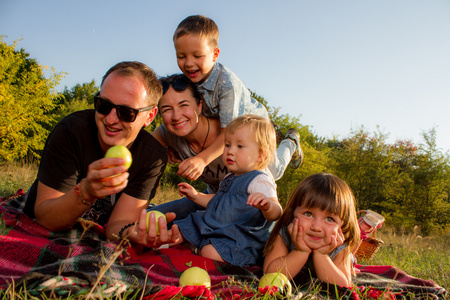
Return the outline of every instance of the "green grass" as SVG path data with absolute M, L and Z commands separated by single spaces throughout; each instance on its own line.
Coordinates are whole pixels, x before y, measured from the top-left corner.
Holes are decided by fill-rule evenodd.
M 449 291 L 450 289 L 450 236 L 447 235 L 423 237 L 419 234 L 417 229 L 413 232 L 396 233 L 392 229 L 386 228 L 377 235 L 384 243 L 374 257 L 372 261 L 362 263 L 377 265 L 391 265 L 400 269 L 413 276 L 423 279 L 432 280 Z
M 386 225 L 378 231 L 377 237 L 384 241 L 384 243 L 371 261 L 360 260 L 358 263 L 368 265 L 391 265 L 396 267 L 415 277 L 423 279 L 433 280 L 448 291 L 450 290 L 450 234 L 438 236 L 424 237 L 420 236 L 418 231 L 410 232 L 395 232 Z M 32 164 L 30 165 L 25 165 L 14 163 L 2 163 L 0 166 L 0 196 L 8 196 L 14 194 L 20 187 L 26 191 L 35 179 L 37 172 L 37 166 Z M 159 189 L 153 202 L 158 204 L 165 202 L 169 199 L 178 199 L 178 192 L 176 188 L 164 186 Z M 10 287 L 0 292 L 0 299 L 43 299 L 33 297 L 25 291 L 19 292 L 15 292 L 12 285 Z M 130 291 L 119 296 L 105 299 L 141 299 L 143 295 L 136 290 Z M 314 298 L 318 291 L 314 285 L 310 287 L 310 294 L 305 299 Z M 0 235 L 6 235 L 9 230 L 0 220 Z M 264 296 L 256 296 L 251 299 L 275 299 L 274 297 Z M 231 282 L 227 284 L 234 285 L 241 283 Z M 80 299 L 73 297 L 68 297 L 67 299 Z M 88 296 L 81 299 L 90 299 Z M 176 299 L 184 299 L 181 296 Z
M 38 168 L 36 164 L 21 164 L 15 163 L 5 162 L 0 164 L 0 196 L 8 196 L 13 194 L 20 188 L 26 191 L 31 185 L 36 177 L 37 172 Z

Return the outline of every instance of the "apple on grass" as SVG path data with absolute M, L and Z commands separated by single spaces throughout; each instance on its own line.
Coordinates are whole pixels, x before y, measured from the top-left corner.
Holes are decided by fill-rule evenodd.
M 180 277 L 179 281 L 179 285 L 182 287 L 187 286 L 205 286 L 206 288 L 210 288 L 211 286 L 211 280 L 209 275 L 207 271 L 201 268 L 197 267 L 192 267 L 185 270 Z
M 292 292 L 292 288 L 291 284 L 289 280 L 283 273 L 279 272 L 275 272 L 273 273 L 268 273 L 263 276 L 260 280 L 258 286 L 261 288 L 266 288 L 264 287 L 268 286 L 272 287 L 275 286 L 277 287 L 279 291 L 279 295 L 290 295 Z
M 146 219 L 146 223 L 147 233 L 149 229 L 150 214 L 153 213 L 154 213 L 156 222 L 156 231 L 159 236 L 160 231 L 159 227 L 159 223 L 158 221 L 160 217 L 163 217 L 166 223 L 167 223 L 166 216 L 162 213 L 156 210 L 150 210 L 152 211 L 147 211 Z

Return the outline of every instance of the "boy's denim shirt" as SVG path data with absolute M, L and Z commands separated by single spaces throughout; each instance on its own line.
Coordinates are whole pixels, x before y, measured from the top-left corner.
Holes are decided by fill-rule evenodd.
M 260 102 L 251 97 L 249 90 L 244 85 L 242 81 L 229 69 L 221 64 L 216 62 L 211 73 L 206 81 L 201 84 L 197 85 L 197 89 L 202 96 L 204 101 L 203 106 L 203 115 L 211 117 L 219 117 L 222 128 L 226 127 L 233 119 L 241 115 L 248 114 L 254 114 L 270 119 L 267 110 Z

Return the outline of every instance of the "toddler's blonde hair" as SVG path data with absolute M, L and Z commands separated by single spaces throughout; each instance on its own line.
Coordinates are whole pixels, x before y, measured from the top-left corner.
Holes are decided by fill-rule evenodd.
M 249 131 L 250 129 L 251 134 L 255 139 L 256 142 L 259 146 L 260 152 L 263 158 L 259 165 L 259 167 L 261 170 L 267 167 L 274 156 L 276 147 L 276 137 L 275 130 L 273 126 L 269 120 L 263 117 L 257 115 L 247 114 L 238 117 L 234 119 L 226 126 L 225 131 L 225 136 L 229 133 L 233 134 L 237 130 L 247 126 Z

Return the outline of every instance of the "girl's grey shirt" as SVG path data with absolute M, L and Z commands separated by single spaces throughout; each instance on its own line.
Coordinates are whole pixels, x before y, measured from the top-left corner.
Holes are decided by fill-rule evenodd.
M 216 193 L 222 180 L 228 172 L 228 171 L 222 160 L 222 156 L 220 156 L 206 166 L 202 174 L 198 179 L 206 183 L 208 187 L 207 188 L 207 193 L 212 194 Z M 192 149 L 189 145 L 186 139 L 178 136 L 168 131 L 168 130 L 163 123 L 159 128 L 162 137 L 165 141 L 167 145 L 171 147 L 176 152 L 177 152 L 181 160 L 184 160 L 188 158 L 193 157 L 197 155 Z

